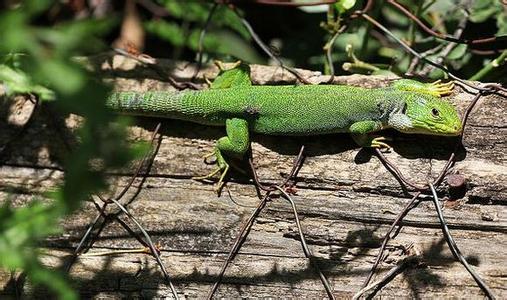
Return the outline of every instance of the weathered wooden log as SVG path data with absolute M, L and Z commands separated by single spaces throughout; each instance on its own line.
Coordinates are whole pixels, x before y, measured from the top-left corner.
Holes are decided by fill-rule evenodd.
M 330 135 L 307 138 L 254 136 L 252 150 L 255 164 L 261 181 L 268 184 L 281 182 L 290 169 L 301 145 L 305 145 L 306 159 L 297 177 L 297 193 L 294 197 L 307 242 L 318 264 L 330 281 L 337 298 L 349 298 L 360 290 L 380 247 L 384 235 L 397 214 L 411 197 L 371 151 L 358 149 L 347 135 Z M 121 200 L 160 246 L 162 259 L 181 297 L 205 298 L 240 229 L 259 201 L 251 178 L 233 170 L 223 196 L 217 197 L 213 185 L 191 180 L 192 176 L 207 174 L 213 167 L 203 164 L 202 157 L 224 133 L 222 128 L 213 128 L 171 120 L 163 120 L 162 141 L 152 167 L 137 197 L 126 204 L 135 191 L 131 191 Z M 461 199 L 444 202 L 444 213 L 452 233 L 462 252 L 499 298 L 507 298 L 507 266 L 505 252 L 507 245 L 507 154 L 507 106 L 501 97 L 490 95 L 481 98 L 471 115 L 452 173 L 466 178 L 466 192 Z M 281 198 L 274 198 L 257 219 L 243 247 L 228 269 L 216 297 L 326 298 L 326 294 L 317 274 L 303 253 L 290 205 Z M 384 274 L 409 255 L 408 247 L 420 254 L 418 266 L 408 268 L 375 294 L 382 297 L 475 298 L 484 296 L 473 279 L 448 251 L 432 202 L 424 201 L 405 217 L 401 231 L 390 243 L 379 274 Z M 142 253 L 109 254 L 119 250 L 136 250 L 144 247 L 113 219 L 106 223 L 87 252 L 79 257 L 69 274 L 82 298 L 170 297 L 170 291 L 153 257 Z M 79 122 L 79 117 L 69 116 L 61 123 L 43 107 L 37 110 L 29 127 L 12 142 L 2 159 L 0 170 L 0 193 L 2 199 L 10 198 L 15 205 L 23 205 L 60 183 L 63 175 L 59 159 L 66 150 L 63 146 Z M 398 134 L 392 132 L 394 151 L 386 155 L 408 179 L 421 184 L 434 180 L 454 148 L 457 139 Z M 89 59 L 89 66 L 115 85 L 118 90 L 150 90 L 173 89 L 152 70 L 134 61 L 120 56 L 103 55 Z M 55 268 L 62 267 L 97 213 L 92 203 L 85 203 L 82 209 L 62 222 L 64 233 L 47 239 L 41 246 L 46 251 L 45 264 Z M 14 297 L 16 291 L 28 297 L 40 297 L 44 292 L 19 279 L 20 274 L 0 270 L 0 297 Z M 30 111 L 29 103 L 19 99 L 18 105 L 1 111 L 1 141 L 20 130 L 14 117 L 16 113 L 21 124 Z M 295 83 L 294 76 L 278 67 L 252 66 L 252 73 L 255 84 Z M 392 78 L 351 75 L 334 77 L 335 83 L 372 87 L 386 85 Z M 147 140 L 158 121 L 139 117 L 131 130 L 132 140 Z M 193 75 L 192 67 L 160 60 L 159 65 L 181 81 Z M 450 98 L 462 112 L 473 96 L 457 87 Z M 126 170 L 111 176 L 112 185 L 117 190 L 125 186 L 131 171 Z M 315 83 L 328 81 L 329 77 L 301 69 L 301 75 Z M 448 184 L 446 180 L 437 190 L 442 198 L 448 199 Z M 217 69 L 208 68 L 198 78 L 215 76 Z M 137 228 L 122 215 L 119 216 L 137 232 Z

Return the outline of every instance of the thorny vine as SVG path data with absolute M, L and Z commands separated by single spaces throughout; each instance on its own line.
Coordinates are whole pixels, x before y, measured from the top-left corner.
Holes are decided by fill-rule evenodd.
M 299 217 L 295 203 L 290 196 L 287 190 L 290 190 L 290 182 L 295 179 L 299 170 L 303 164 L 304 158 L 303 154 L 304 150 L 304 146 L 302 146 L 298 155 L 293 164 L 292 169 L 282 184 L 266 186 L 261 183 L 258 179 L 252 158 L 249 159 L 249 162 L 256 186 L 265 192 L 264 196 L 260 197 L 260 201 L 248 220 L 243 226 L 234 243 L 220 271 L 217 279 L 208 294 L 207 299 L 212 299 L 220 284 L 228 266 L 232 261 L 240 249 L 252 227 L 256 218 L 266 206 L 268 202 L 272 200 L 274 191 L 279 191 L 284 198 L 290 203 L 293 211 L 298 232 L 305 256 L 309 259 L 318 274 L 321 281 L 325 288 L 327 294 L 330 299 L 334 299 L 332 289 L 326 276 L 323 274 L 318 265 L 312 258 L 312 254 L 305 240 L 304 234 L 299 219 Z
M 369 286 L 369 284 L 381 260 L 384 250 L 394 231 L 406 214 L 420 202 L 418 198 L 423 192 L 434 191 L 434 186 L 440 184 L 454 163 L 456 154 L 460 141 L 455 148 L 444 167 L 433 183 L 422 186 L 411 182 L 405 178 L 396 165 L 389 161 L 381 151 L 376 150 L 376 155 L 391 173 L 404 185 L 416 190 L 417 192 L 397 217 L 384 239 L 376 260 L 360 292 L 353 297 L 356 298 L 375 287 L 390 281 L 403 268 L 407 267 L 407 262 L 413 263 L 414 259 L 409 259 L 400 264 L 381 279 Z M 283 197 L 291 203 L 293 210 L 305 256 L 311 259 L 311 253 L 306 244 L 295 205 L 290 196 L 284 189 L 290 180 L 295 176 L 303 161 L 302 156 L 303 146 L 294 164 L 292 171 L 283 183 L 279 185 L 264 186 L 259 180 L 251 159 L 249 160 L 254 181 L 257 187 L 266 193 L 241 230 L 222 268 L 216 281 L 208 295 L 208 299 L 212 298 L 218 287 L 228 266 L 240 249 L 248 234 L 256 218 L 271 198 L 271 194 L 275 191 L 279 191 Z M 426 58 L 425 56 L 420 54 L 398 38 L 386 28 L 365 13 L 373 7 L 373 1 L 368 1 L 363 10 L 355 12 L 351 18 L 362 17 L 387 34 L 414 56 L 417 60 L 421 60 L 432 66 L 443 70 L 453 79 L 462 85 L 479 91 L 466 111 L 463 120 L 463 129 L 473 107 L 482 95 L 488 93 L 495 93 L 503 87 L 493 86 L 480 87 L 473 85 L 449 72 L 447 68 Z M 472 40 L 465 40 L 433 31 L 409 11 L 394 0 L 387 1 L 410 18 L 427 33 L 438 38 L 455 43 L 478 44 L 497 42 L 497 37 Z M 238 16 L 253 38 L 262 50 L 297 77 L 301 82 L 308 83 L 295 70 L 285 67 L 282 62 L 278 59 L 256 34 L 246 19 L 242 17 L 231 3 L 233 1 L 226 1 Z M 478 284 L 488 297 L 494 299 L 493 293 L 467 263 L 465 259 L 458 249 L 456 244 L 448 242 L 452 252 L 455 256 L 466 268 L 472 275 Z M 333 65 L 331 58 L 333 42 L 339 34 L 345 30 L 347 26 L 343 26 L 332 36 L 325 48 L 328 61 L 331 71 L 331 82 L 334 75 Z M 332 290 L 327 279 L 314 262 L 313 265 L 319 275 L 329 298 L 333 300 Z M 273 1 L 255 1 L 260 4 L 283 5 L 293 5 L 293 2 Z M 201 35 L 199 49 L 202 50 L 202 38 L 212 17 L 211 11 Z M 442 230 L 447 241 L 452 240 L 448 230 Z M 443 228 L 447 228 L 444 219 L 440 218 Z M 201 65 L 201 54 L 198 63 L 198 69 Z M 315 4 L 323 4 L 322 1 Z M 455 36 L 460 37 L 459 32 Z M 217 8 L 215 3 L 213 9 Z

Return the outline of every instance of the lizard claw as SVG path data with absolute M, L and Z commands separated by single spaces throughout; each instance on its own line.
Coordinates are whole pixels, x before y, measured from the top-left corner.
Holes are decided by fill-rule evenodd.
M 370 147 L 380 149 L 381 151 L 385 151 L 388 152 L 388 151 L 393 148 L 384 141 L 390 141 L 393 139 L 387 137 L 379 136 L 379 137 L 372 138 Z
M 216 175 L 220 173 L 220 176 L 215 190 L 219 196 L 224 185 L 224 181 L 225 177 L 228 172 L 230 167 L 228 163 L 227 163 L 218 149 L 215 150 L 215 151 L 205 155 L 203 158 L 206 163 L 211 163 L 207 161 L 209 157 L 215 156 L 216 158 L 215 164 L 217 164 L 216 168 L 208 174 L 203 176 L 195 176 L 191 178 L 197 180 L 209 180 Z
M 208 86 L 211 86 L 212 85 L 212 81 L 205 75 L 203 76 L 205 81 Z
M 215 60 L 214 63 L 219 69 L 222 72 L 227 70 L 227 69 L 224 62 L 220 60 Z M 237 67 L 241 64 L 241 60 L 239 60 L 233 63 L 231 68 L 227 68 L 229 69 L 233 69 Z
M 216 164 L 216 159 L 212 161 L 207 160 L 211 157 L 215 156 L 215 152 L 213 151 L 203 156 L 202 158 L 205 164 Z
M 447 95 L 451 93 L 453 88 L 454 88 L 454 82 L 450 81 L 446 83 L 441 83 L 441 80 L 437 80 L 429 85 L 428 88 L 428 93 L 435 96 L 440 97 Z
M 210 179 L 221 171 L 222 170 L 218 167 L 213 170 L 213 171 L 206 175 L 200 176 L 194 176 L 190 179 L 197 180 L 206 180 Z
M 219 167 L 215 168 L 213 171 L 206 175 L 202 176 L 195 176 L 191 178 L 194 180 L 200 180 L 198 181 L 205 180 L 209 180 L 217 174 L 221 173 L 215 189 L 215 190 L 219 196 L 224 185 L 224 179 L 229 169 L 229 165 L 224 166 L 223 168 Z

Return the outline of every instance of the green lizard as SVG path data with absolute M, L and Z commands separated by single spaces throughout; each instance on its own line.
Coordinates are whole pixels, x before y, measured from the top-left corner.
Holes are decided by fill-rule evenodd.
M 452 105 L 438 97 L 451 92 L 452 83 L 443 84 L 439 82 L 427 84 L 412 80 L 402 79 L 393 82 L 389 87 L 369 89 L 339 85 L 296 85 L 274 86 L 252 86 L 250 79 L 248 66 L 242 64 L 237 68 L 223 72 L 213 83 L 210 89 L 195 91 L 166 92 L 162 91 L 148 92 L 115 92 L 107 99 L 107 105 L 114 110 L 124 114 L 176 119 L 212 126 L 225 126 L 227 135 L 218 140 L 213 152 L 205 157 L 215 156 L 217 166 L 213 172 L 196 179 L 208 179 L 221 172 L 217 187 L 217 192 L 222 188 L 224 178 L 230 168 L 226 157 L 242 158 L 249 148 L 249 133 L 254 132 L 262 134 L 289 136 L 302 136 L 349 132 L 361 147 L 389 148 L 384 137 L 379 136 L 375 137 L 369 134 L 387 128 L 393 128 L 401 132 L 448 136 L 455 136 L 461 133 L 461 122 L 456 110 Z

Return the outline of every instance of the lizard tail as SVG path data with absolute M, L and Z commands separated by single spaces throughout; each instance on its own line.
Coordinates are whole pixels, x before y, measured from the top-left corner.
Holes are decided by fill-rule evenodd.
M 141 116 L 163 117 L 170 118 L 182 111 L 182 99 L 185 93 L 179 92 L 156 91 L 152 92 L 135 92 L 125 91 L 123 92 L 114 92 L 106 99 L 106 106 L 116 112 L 121 114 Z

